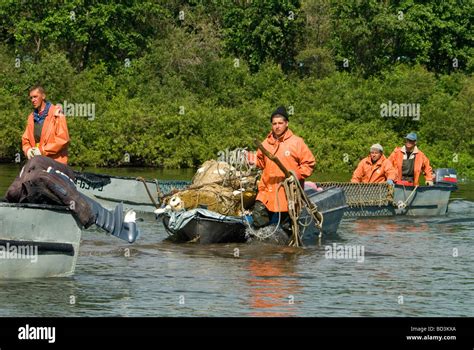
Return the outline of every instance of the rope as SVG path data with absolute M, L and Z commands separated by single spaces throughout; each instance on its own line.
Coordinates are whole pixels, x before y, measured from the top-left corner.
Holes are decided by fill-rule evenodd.
M 141 181 L 144 185 L 147 193 L 152 203 L 155 207 L 155 208 L 159 208 L 159 206 L 153 197 L 148 187 L 144 178 L 143 177 L 139 177 L 135 179 L 138 181 Z
M 399 201 L 397 204 L 398 209 L 403 209 L 407 208 L 407 204 L 410 199 L 415 193 L 418 187 L 419 187 L 417 184 L 408 197 L 405 201 Z M 405 192 L 405 186 L 403 186 L 404 190 Z M 411 206 L 411 201 L 410 204 Z
M 299 227 L 298 223 L 299 215 L 301 211 L 303 205 L 301 196 L 295 183 L 297 178 L 292 176 L 287 178 L 283 181 L 283 185 L 287 199 L 288 205 L 288 213 L 292 223 L 292 236 L 290 240 L 288 245 L 291 246 L 299 247 L 303 245 L 301 237 L 299 233 Z
M 294 246 L 298 247 L 303 245 L 302 240 L 302 235 L 299 231 L 299 216 L 303 208 L 306 207 L 311 218 L 312 219 L 304 228 L 308 227 L 312 220 L 314 220 L 315 225 L 320 231 L 319 239 L 322 235 L 323 215 L 319 212 L 317 207 L 314 203 L 310 201 L 300 183 L 297 179 L 296 175 L 294 171 L 290 171 L 293 178 L 286 178 L 284 182 L 286 195 L 287 195 L 288 203 L 289 215 L 292 221 L 292 230 L 293 234 L 288 246 Z

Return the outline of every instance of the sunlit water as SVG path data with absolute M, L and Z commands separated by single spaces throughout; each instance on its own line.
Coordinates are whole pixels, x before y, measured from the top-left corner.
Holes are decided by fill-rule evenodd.
M 0 281 L 0 316 L 474 316 L 474 215 L 473 186 L 465 184 L 451 197 L 460 198 L 451 202 L 447 216 L 415 218 L 411 217 L 365 218 L 343 219 L 339 231 L 339 237 L 325 240 L 319 245 L 302 249 L 260 244 L 238 244 L 203 246 L 188 244 L 177 245 L 163 241 L 167 236 L 161 223 L 155 222 L 153 215 L 145 215 L 139 224 L 142 232 L 140 239 L 132 246 L 94 229 L 84 231 L 79 258 L 74 277 L 68 278 L 20 281 Z M 325 246 L 333 243 L 364 246 L 364 261 L 327 259 Z M 142 169 L 127 169 L 118 173 L 169 178 L 190 178 L 193 171 L 156 172 Z M 17 167 L 0 165 L 0 190 L 3 194 L 17 173 Z

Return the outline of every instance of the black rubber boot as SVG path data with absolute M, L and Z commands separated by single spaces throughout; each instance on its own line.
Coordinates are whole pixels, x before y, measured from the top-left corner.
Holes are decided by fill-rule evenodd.
M 268 210 L 262 202 L 258 201 L 256 201 L 254 207 L 252 211 L 253 226 L 257 229 L 267 226 L 270 222 L 270 214 Z
M 111 234 L 130 243 L 133 243 L 139 235 L 139 230 L 135 222 L 124 222 L 123 203 L 118 204 L 114 210 L 112 211 L 107 210 L 94 200 L 82 194 L 82 196 L 89 204 L 95 217 L 95 224 Z

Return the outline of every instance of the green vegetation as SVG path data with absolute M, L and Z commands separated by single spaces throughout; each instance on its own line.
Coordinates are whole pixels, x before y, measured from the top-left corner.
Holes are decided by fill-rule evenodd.
M 13 162 L 18 153 L 27 115 L 31 110 L 27 96 L 28 87 L 39 82 L 47 89 L 49 99 L 54 103 L 94 103 L 95 118 L 69 116 L 68 123 L 71 137 L 70 164 L 84 166 L 117 166 L 130 164 L 174 168 L 196 166 L 225 148 L 246 147 L 253 150 L 252 139 L 265 137 L 270 128 L 269 115 L 280 104 L 295 112 L 290 117 L 290 128 L 303 138 L 316 155 L 318 171 L 351 172 L 373 143 L 381 143 L 388 153 L 401 142 L 406 132 L 415 131 L 419 134 L 419 145 L 435 167 L 455 167 L 463 176 L 474 177 L 473 99 L 474 35 L 472 27 L 474 6 L 471 1 L 446 0 L 442 2 L 365 0 L 350 2 L 339 0 L 168 1 L 134 0 L 116 2 L 77 0 L 62 1 L 2 0 L 0 4 L 0 124 L 0 159 Z M 381 104 L 419 104 L 421 116 L 381 116 Z

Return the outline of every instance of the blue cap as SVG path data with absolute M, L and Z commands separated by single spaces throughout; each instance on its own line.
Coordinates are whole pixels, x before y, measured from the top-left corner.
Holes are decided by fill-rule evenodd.
M 407 134 L 405 138 L 406 139 L 413 141 L 417 141 L 417 134 L 413 132 L 412 132 L 408 134 Z

